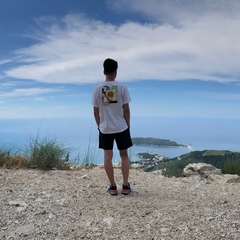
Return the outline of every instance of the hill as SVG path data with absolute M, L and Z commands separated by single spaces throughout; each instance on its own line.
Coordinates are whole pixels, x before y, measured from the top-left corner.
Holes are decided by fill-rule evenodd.
M 134 137 L 136 138 L 132 138 L 132 140 L 133 144 L 138 145 L 145 145 L 162 146 L 179 147 L 188 147 L 187 145 L 179 144 L 174 141 L 171 141 L 167 139 L 152 138 L 150 137 L 145 138 L 139 137 Z
M 221 169 L 223 174 L 236 174 L 240 175 L 240 153 L 238 152 L 225 151 L 215 150 L 205 150 L 203 151 L 193 151 L 189 153 L 180 156 L 172 159 L 171 158 L 169 162 L 162 163 L 150 170 L 162 170 L 164 175 L 166 176 L 173 177 L 171 176 L 181 177 L 184 167 L 191 163 L 207 163 L 212 165 L 216 167 L 217 168 Z

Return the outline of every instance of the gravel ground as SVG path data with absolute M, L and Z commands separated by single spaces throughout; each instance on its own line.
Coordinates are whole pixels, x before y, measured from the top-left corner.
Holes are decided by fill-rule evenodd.
M 60 171 L 22 170 L 12 170 L 0 168 L 0 239 L 45 239 L 49 240 L 86 239 L 141 239 L 145 240 L 156 239 L 181 239 L 185 240 L 190 239 L 240 239 L 240 183 L 225 183 L 231 176 L 227 175 L 219 176 L 214 181 L 198 180 L 191 178 L 165 178 L 158 172 L 147 173 L 140 170 L 130 170 L 130 182 L 134 191 L 129 196 L 119 195 L 111 196 L 105 191 L 107 183 L 106 175 L 102 166 L 89 170 Z M 118 189 L 121 190 L 121 169 L 115 169 L 116 180 L 119 185 Z

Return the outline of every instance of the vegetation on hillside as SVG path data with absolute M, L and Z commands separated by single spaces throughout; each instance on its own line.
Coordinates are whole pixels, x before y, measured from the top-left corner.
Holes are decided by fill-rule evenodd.
M 217 168 L 221 169 L 223 174 L 236 174 L 240 175 L 240 153 L 238 152 L 225 151 L 211 150 L 207 150 L 203 151 L 194 151 L 180 156 L 172 159 L 168 162 L 160 164 L 152 170 L 159 170 L 161 169 L 164 175 L 170 177 L 174 176 L 177 177 L 181 177 L 183 172 L 184 167 L 191 163 L 205 163 L 210 164 L 216 167 Z
M 136 138 L 132 138 L 132 140 L 133 144 L 138 145 L 146 145 L 163 146 L 180 147 L 180 146 L 183 147 L 188 147 L 185 145 L 179 144 L 173 141 L 171 141 L 167 139 L 163 139 L 147 137 L 148 138 L 134 137 Z

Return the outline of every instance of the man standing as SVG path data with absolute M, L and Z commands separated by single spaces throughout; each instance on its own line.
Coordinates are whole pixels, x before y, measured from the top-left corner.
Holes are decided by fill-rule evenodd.
M 128 154 L 128 148 L 132 146 L 132 142 L 130 134 L 130 112 L 129 103 L 131 100 L 127 87 L 115 81 L 117 74 L 118 64 L 115 60 L 107 58 L 103 64 L 105 79 L 105 81 L 99 85 L 95 87 L 93 94 L 92 102 L 95 120 L 99 130 L 99 148 L 104 149 L 104 167 L 110 183 L 106 190 L 112 195 L 117 195 L 117 186 L 115 182 L 112 161 L 114 140 L 116 142 L 122 162 L 121 166 L 123 179 L 122 189 L 121 194 L 127 195 L 131 192 L 131 188 L 128 182 L 129 174 L 130 162 Z

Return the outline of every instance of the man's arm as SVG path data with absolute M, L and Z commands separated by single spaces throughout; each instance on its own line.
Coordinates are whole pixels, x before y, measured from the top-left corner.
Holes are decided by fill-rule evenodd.
M 99 128 L 100 122 L 99 108 L 95 107 L 93 107 L 93 110 L 96 123 L 98 128 Z
M 123 114 L 129 129 L 130 129 L 130 110 L 128 102 L 127 104 L 124 104 L 123 107 Z

